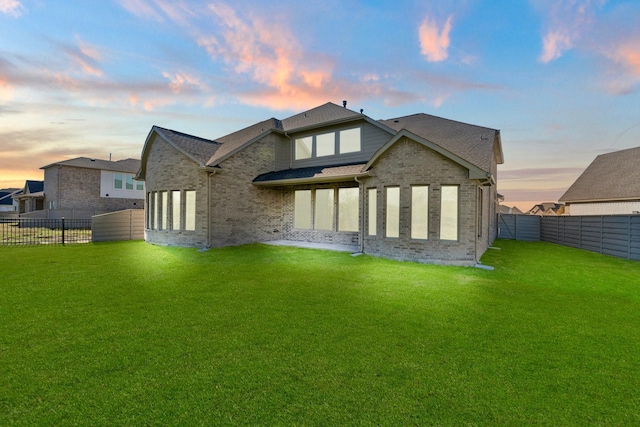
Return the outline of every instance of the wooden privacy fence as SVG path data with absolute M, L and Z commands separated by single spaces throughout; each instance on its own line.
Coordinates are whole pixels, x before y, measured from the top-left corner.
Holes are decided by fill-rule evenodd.
M 139 209 L 126 210 L 98 215 L 92 217 L 92 238 L 93 242 L 127 240 L 144 240 L 144 210 Z
M 569 216 L 544 216 L 501 214 L 499 224 L 499 237 L 505 239 L 534 241 L 540 240 L 632 260 L 640 260 L 640 215 Z

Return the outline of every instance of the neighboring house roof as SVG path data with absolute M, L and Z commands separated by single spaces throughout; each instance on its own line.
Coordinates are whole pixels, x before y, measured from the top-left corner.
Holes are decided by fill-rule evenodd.
M 523 214 L 523 212 L 518 208 L 514 206 L 515 207 L 511 207 L 504 205 L 499 205 L 499 210 L 501 214 Z
M 26 194 L 30 194 L 42 192 L 44 191 L 44 181 L 28 180 L 26 180 L 25 185 L 25 189 L 24 193 Z
M 11 206 L 13 203 L 13 196 L 22 191 L 18 189 L 2 189 L 4 190 L 0 190 L 0 205 L 7 205 Z
M 552 202 L 544 202 L 546 203 L 535 204 L 526 214 L 535 215 L 556 215 L 560 214 L 564 212 L 564 204 Z
M 53 163 L 42 167 L 39 169 L 46 169 L 57 165 L 83 168 L 104 170 L 129 173 L 136 173 L 140 167 L 140 160 L 130 158 L 118 161 L 114 161 L 95 159 L 84 157 L 80 157 L 76 158 Z
M 363 171 L 364 163 L 347 165 L 326 167 L 328 166 L 309 167 L 296 169 L 290 169 L 276 172 L 272 172 L 260 175 L 254 179 L 253 183 L 257 185 L 278 185 L 295 184 L 310 183 L 315 181 L 328 182 L 340 181 L 366 175 Z
M 566 203 L 611 201 L 618 200 L 631 200 L 640 199 L 640 151 L 640 146 L 597 156 L 593 161 L 563 195 L 559 200 Z
M 494 150 L 495 140 L 500 138 L 498 130 L 464 123 L 421 113 L 387 120 L 380 120 L 379 122 L 399 132 L 404 129 L 421 137 L 464 159 L 484 171 L 490 172 Z M 503 164 L 501 148 L 498 157 L 498 163 Z

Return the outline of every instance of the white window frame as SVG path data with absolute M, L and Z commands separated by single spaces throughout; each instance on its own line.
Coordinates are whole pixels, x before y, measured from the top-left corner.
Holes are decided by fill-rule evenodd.
M 399 238 L 400 230 L 400 195 L 401 191 L 399 186 L 385 187 L 385 201 L 386 205 L 385 216 L 385 237 L 390 238 Z
M 440 240 L 458 241 L 459 237 L 459 185 L 441 185 L 441 202 L 440 225 Z
M 411 239 L 428 240 L 429 224 L 429 185 L 415 185 L 411 187 Z

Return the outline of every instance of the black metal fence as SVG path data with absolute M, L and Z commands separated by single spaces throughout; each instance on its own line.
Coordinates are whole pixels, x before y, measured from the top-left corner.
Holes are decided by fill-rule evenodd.
M 92 242 L 91 219 L 31 219 L 18 218 L 12 219 L 0 218 L 0 246 L 11 245 L 66 244 L 87 243 Z

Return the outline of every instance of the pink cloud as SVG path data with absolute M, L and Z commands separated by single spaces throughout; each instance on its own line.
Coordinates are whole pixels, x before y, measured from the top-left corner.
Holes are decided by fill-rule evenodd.
M 182 92 L 188 88 L 194 88 L 203 91 L 208 91 L 207 85 L 203 83 L 197 78 L 191 75 L 181 71 L 179 71 L 173 74 L 167 72 L 163 72 L 162 75 L 166 78 L 170 80 L 169 88 L 170 88 L 172 93 L 177 94 Z
M 17 17 L 21 15 L 21 9 L 23 9 L 23 6 L 20 1 L 16 0 L 0 0 L 0 12 L 12 16 Z
M 543 48 L 539 58 L 540 62 L 547 63 L 560 57 L 567 51 L 575 47 L 576 43 L 589 31 L 595 20 L 596 12 L 607 0 L 544 0 L 536 3 L 545 19 L 545 29 L 543 37 Z
M 447 59 L 450 42 L 449 34 L 451 30 L 453 16 L 450 15 L 441 30 L 434 19 L 427 17 L 424 19 L 419 28 L 419 37 L 421 48 L 421 52 L 429 62 L 439 62 Z

